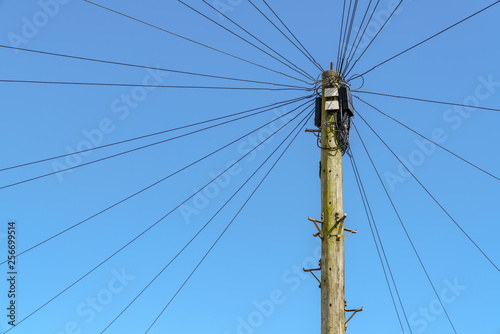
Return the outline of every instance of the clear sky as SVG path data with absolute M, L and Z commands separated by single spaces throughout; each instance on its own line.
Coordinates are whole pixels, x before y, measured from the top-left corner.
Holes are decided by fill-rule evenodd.
M 107 329 L 105 333 L 146 333 L 294 136 L 288 136 L 304 117 L 305 100 L 117 157 L 6 188 L 14 183 L 75 166 L 224 122 L 235 117 L 96 150 L 0 172 L 0 257 L 7 259 L 7 223 L 12 220 L 17 224 L 17 252 L 24 251 L 80 222 L 84 223 L 21 255 L 17 262 L 17 322 L 28 318 L 8 333 L 64 334 L 101 333 L 196 234 L 286 138 L 286 142 L 153 284 Z M 0 121 L 2 132 L 0 169 L 88 149 L 310 95 L 310 90 L 240 90 L 167 88 L 162 86 L 263 87 L 267 88 L 314 87 L 304 77 L 176 1 L 99 0 L 99 4 L 244 59 L 248 62 L 214 51 L 81 0 L 0 0 L 0 45 L 117 62 L 279 84 L 287 87 L 220 79 L 86 61 L 0 48 Z M 203 262 L 150 329 L 149 333 L 320 333 L 320 291 L 314 278 L 301 269 L 317 267 L 320 241 L 312 236 L 316 229 L 306 218 L 320 218 L 319 150 L 314 135 L 301 129 L 300 134 Z M 434 286 L 434 292 L 355 132 L 351 132 L 351 146 L 402 303 L 394 296 L 405 333 L 445 334 L 454 332 L 435 295 L 439 295 L 457 333 L 499 334 L 500 274 L 385 147 L 358 115 L 353 118 Z M 499 149 L 499 112 L 356 93 L 355 95 L 487 172 L 483 172 L 435 146 L 354 98 L 355 108 L 451 216 L 498 268 L 500 262 Z M 500 107 L 500 77 L 498 40 L 500 3 L 426 43 L 366 74 L 360 90 L 492 108 Z M 344 155 L 344 210 L 348 215 L 345 226 L 360 231 L 346 239 L 346 300 L 349 309 L 365 308 L 348 323 L 348 333 L 398 334 L 402 332 L 383 272 L 348 156 Z M 405 0 L 350 74 L 359 74 L 494 2 L 490 0 L 464 1 Z M 343 1 L 267 1 L 324 69 L 337 60 Z M 245 0 L 208 0 L 229 17 L 316 79 L 322 73 Z M 359 49 L 364 50 L 398 1 L 381 0 Z M 107 211 L 101 211 L 239 138 L 243 139 Z M 250 38 L 202 1 L 185 1 L 221 25 Z M 138 87 L 18 83 L 4 80 L 88 83 L 132 84 Z M 2 332 L 7 331 L 8 282 L 2 278 Z M 157 225 L 71 287 L 67 288 L 167 214 Z M 356 34 L 369 1 L 359 1 L 352 34 Z M 253 2 L 279 24 L 261 0 Z M 362 84 L 360 79 L 350 82 L 353 91 Z M 1 264 L 2 275 L 7 278 L 7 265 Z M 221 178 L 203 187 L 229 167 Z M 268 135 L 285 126 L 267 141 Z M 314 128 L 313 119 L 305 127 Z

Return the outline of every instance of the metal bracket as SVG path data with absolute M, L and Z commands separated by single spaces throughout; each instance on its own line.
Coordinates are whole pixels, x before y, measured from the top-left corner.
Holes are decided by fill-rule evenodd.
M 311 133 L 317 138 L 318 142 L 321 141 L 321 137 L 320 136 L 321 130 L 317 129 L 306 129 L 305 132 Z
M 313 133 L 319 140 L 319 135 L 316 133 L 321 133 L 321 130 L 319 129 L 306 129 L 305 132 L 309 133 Z
M 340 228 L 339 229 L 337 237 L 337 241 L 340 241 L 343 236 L 343 232 L 344 230 L 343 225 L 345 218 L 346 220 L 347 214 L 344 214 L 344 216 L 340 218 L 340 213 L 336 213 L 336 217 L 337 221 L 335 226 L 342 224 L 342 227 Z
M 347 331 L 347 323 L 354 317 L 356 313 L 363 311 L 363 306 L 361 309 L 345 310 L 345 312 L 349 313 L 353 312 L 353 313 L 348 319 L 345 323 L 345 328 Z
M 324 235 L 323 237 L 322 231 L 318 224 L 319 223 L 323 224 L 323 221 L 319 221 L 311 218 L 312 217 L 308 217 L 308 220 L 314 223 L 314 224 L 318 231 L 318 233 L 313 234 L 314 237 L 318 237 L 319 236 L 323 241 Z
M 358 233 L 358 230 L 353 230 L 345 228 L 344 227 L 344 231 L 350 232 L 343 238 L 346 239 L 350 234 L 354 234 Z
M 306 272 L 307 272 L 311 273 L 314 278 L 318 281 L 319 285 L 320 289 L 321 287 L 321 282 L 314 273 L 314 271 L 320 271 L 321 269 L 322 268 L 312 269 L 304 269 L 303 267 L 303 271 Z

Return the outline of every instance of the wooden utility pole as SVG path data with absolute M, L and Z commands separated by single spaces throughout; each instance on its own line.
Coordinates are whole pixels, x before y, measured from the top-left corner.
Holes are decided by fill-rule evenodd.
M 321 204 L 323 217 L 322 232 L 321 287 L 321 334 L 345 334 L 345 295 L 344 288 L 345 284 L 344 265 L 344 228 L 343 197 L 342 150 L 338 141 L 337 116 L 338 118 L 339 102 L 338 91 L 341 86 L 341 77 L 339 72 L 332 70 L 324 72 L 322 76 L 321 138 L 321 168 L 320 172 L 321 182 Z

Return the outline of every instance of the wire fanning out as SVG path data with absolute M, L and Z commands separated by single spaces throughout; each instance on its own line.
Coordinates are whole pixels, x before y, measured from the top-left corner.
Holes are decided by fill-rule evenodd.
M 345 77 L 346 76 L 347 77 L 353 69 L 358 62 L 366 52 L 372 44 L 382 31 L 392 17 L 399 8 L 402 3 L 405 0 L 400 0 L 400 1 L 383 24 L 376 34 L 369 43 L 361 54 L 349 69 L 346 69 Z M 365 73 L 361 74 L 364 75 Z
M 306 71 L 301 72 L 294 68 L 289 65 L 263 49 L 239 35 L 233 31 L 212 19 L 210 18 L 193 7 L 180 0 L 177 1 L 179 2 L 206 19 L 213 23 L 232 34 L 242 40 L 246 43 L 252 46 L 265 54 L 291 69 L 292 70 L 309 79 L 315 79 L 310 76 L 306 74 L 308 73 L 304 74 L 305 72 Z
M 313 64 L 315 64 L 318 69 L 322 72 L 324 72 L 323 68 L 316 60 L 295 35 L 284 22 L 278 15 L 270 6 L 267 2 L 266 0 L 263 0 L 264 3 L 286 29 L 291 35 L 299 44 L 302 48 L 309 56 L 309 58 Z
M 390 61 L 423 44 L 429 41 L 447 31 L 472 18 L 481 13 L 500 3 L 500 0 L 489 5 L 474 13 L 452 25 L 431 36 L 407 49 L 384 61 L 376 65 L 370 69 L 361 74 L 360 76 L 363 76 L 368 73 L 385 64 Z M 354 76 L 353 79 L 358 76 Z
M 342 58 L 340 66 L 341 71 L 343 71 L 344 65 L 345 60 L 348 47 L 351 36 L 353 26 L 357 8 L 358 4 L 358 0 L 355 0 L 354 5 L 351 16 L 347 36 L 345 39 L 344 43 L 343 52 Z M 351 6 L 350 4 L 349 8 L 349 10 Z
M 346 72 L 349 67 L 358 50 L 360 44 L 364 37 L 368 27 L 369 27 L 372 19 L 381 0 L 377 0 L 377 2 L 374 7 L 370 16 L 364 28 L 362 33 L 359 38 L 358 42 L 356 44 L 356 38 L 352 46 L 356 45 L 352 50 L 352 54 L 346 58 L 348 58 L 348 59 L 347 63 L 343 71 Z M 364 27 L 363 26 L 363 23 L 361 23 L 360 28 Z M 370 4 L 369 6 L 368 4 L 367 13 L 369 10 Z
M 202 258 L 194 269 L 181 286 L 160 313 L 150 326 L 145 333 L 148 333 L 162 315 L 171 304 L 175 298 L 180 292 L 207 257 L 229 228 L 260 187 L 293 143 L 302 130 L 306 124 L 307 120 L 304 124 L 300 129 L 271 167 L 260 182 L 253 191 L 248 197 L 239 210 L 233 217 L 229 223 L 216 240 Z M 307 116 L 311 117 L 313 113 L 312 112 Z M 281 146 L 285 142 L 282 142 Z
M 340 28 L 339 42 L 338 45 L 337 61 L 336 68 L 337 72 L 341 71 L 340 70 L 340 64 L 341 60 L 342 48 L 343 42 L 342 44 L 343 36 L 344 24 L 345 16 L 346 0 L 344 0 L 343 3 L 342 16 Z
M 219 76 L 215 75 L 184 71 L 169 69 L 158 67 L 135 64 L 113 61 L 70 55 L 37 50 L 4 45 L 0 44 L 0 48 L 9 49 L 19 51 L 34 53 L 65 58 L 107 64 L 122 66 L 126 67 L 137 68 L 173 73 L 194 76 L 233 81 L 240 82 L 252 83 L 276 86 L 284 87 L 299 88 L 303 88 L 299 86 L 281 84 L 270 82 L 266 82 L 239 78 Z
M 96 270 L 101 266 L 141 237 L 156 226 L 189 200 L 195 196 L 218 178 L 229 170 L 251 153 L 257 149 L 290 123 L 294 121 L 299 116 L 314 103 L 312 101 L 306 108 L 276 130 L 272 134 L 230 166 L 228 167 L 213 179 L 200 189 L 181 203 L 142 232 L 108 257 L 93 268 L 70 285 L 25 317 L 17 322 L 16 327 L 12 327 L 3 333 L 4 334 L 17 327 L 61 295 L 77 284 Z M 252 132 L 248 133 L 216 151 L 212 152 L 211 155 L 241 140 L 251 134 L 275 121 L 273 120 L 254 130 Z M 292 111 L 282 116 L 282 117 L 293 112 Z
M 350 61 L 352 55 L 353 57 L 353 51 L 355 55 L 355 46 L 358 40 L 358 37 L 360 37 L 360 42 L 363 36 L 360 36 L 360 34 L 361 30 L 364 25 L 365 21 L 370 9 L 373 0 L 370 0 L 367 6 L 365 13 L 359 26 L 360 27 L 357 32 L 349 51 L 347 55 L 345 65 L 341 72 L 343 72 L 348 68 Z
M 287 58 L 285 58 L 282 54 L 278 52 L 253 34 L 247 29 L 246 29 L 232 19 L 221 11 L 205 0 L 202 0 L 204 3 L 230 22 L 246 33 L 261 44 L 288 63 L 295 68 L 300 71 L 309 78 L 314 81 L 316 80 L 305 71 L 292 62 Z
M 133 87 L 156 88 L 188 89 L 204 89 L 227 90 L 243 90 L 266 91 L 287 91 L 291 90 L 306 91 L 312 91 L 313 88 L 302 87 L 298 88 L 277 88 L 255 87 L 237 87 L 205 86 L 193 86 L 171 85 L 152 85 L 138 84 L 116 83 L 100 83 L 78 82 L 45 81 L 29 80 L 20 80 L 4 79 L 0 79 L 0 82 L 5 83 L 16 83 L 39 84 L 67 85 L 97 86 L 124 87 Z
M 307 99 L 311 98 L 311 96 L 304 96 L 299 98 L 283 101 L 260 107 L 228 115 L 210 119 L 174 128 L 128 139 L 104 145 L 98 146 L 83 150 L 42 159 L 20 164 L 2 168 L 0 168 L 0 172 L 36 164 L 53 160 L 70 156 L 98 150 L 105 148 L 114 146 L 147 138 L 196 126 L 244 114 L 254 111 L 265 109 L 261 112 L 265 112 L 273 110 Z
M 126 307 L 113 319 L 101 333 L 101 334 L 111 327 L 112 324 L 116 322 L 135 301 L 163 274 L 163 273 L 184 251 L 201 233 L 218 215 L 234 198 L 268 161 L 288 139 L 306 119 L 311 114 L 307 114 L 287 136 L 281 143 L 268 157 L 254 172 L 233 194 L 206 223 L 188 242 L 163 268 L 140 292 L 132 301 L 128 303 Z M 168 307 L 178 293 L 176 293 L 167 306 Z M 230 222 L 227 226 L 231 226 Z M 183 288 L 181 287 L 178 292 Z M 197 270 L 195 269 L 193 273 Z
M 432 280 L 413 242 L 393 201 L 388 191 L 372 158 L 358 130 L 354 124 L 354 128 L 370 161 L 384 190 L 399 221 L 412 248 L 430 285 L 444 312 L 450 325 L 452 328 L 455 334 L 458 334 L 439 294 L 438 293 Z M 369 126 L 369 124 L 357 113 L 365 123 Z
M 378 256 L 380 260 L 384 275 L 390 294 L 397 317 L 403 334 L 405 333 L 399 312 L 389 280 L 387 273 L 388 271 L 391 277 L 392 282 L 399 301 L 400 306 L 404 315 L 406 322 L 411 334 L 412 332 L 399 292 L 384 248 L 374 216 L 360 175 L 352 150 L 350 150 L 349 157 L 355 178 L 365 211 Z M 386 270 L 385 266 L 387 266 L 387 270 Z
M 281 72 L 262 65 L 256 63 L 243 58 L 224 51 L 220 50 L 216 48 L 183 36 L 170 31 L 155 25 L 146 22 L 125 14 L 104 6 L 87 0 L 83 0 L 88 3 L 109 11 L 127 18 L 146 25 L 182 39 L 217 52 L 239 60 L 247 63 L 278 74 L 309 84 L 308 82 L 298 78 Z
M 247 0 L 260 14 L 278 30 L 290 43 L 294 46 L 308 59 L 317 67 L 321 70 L 321 67 L 315 63 L 312 59 L 310 59 L 308 55 L 299 47 L 282 31 L 272 20 L 268 18 L 268 16 L 263 13 L 251 0 Z
M 366 94 L 375 95 L 394 98 L 410 100 L 437 104 L 456 106 L 475 109 L 486 110 L 491 111 L 500 112 L 500 109 L 497 108 L 493 108 L 477 106 L 448 102 L 438 101 L 426 99 L 411 97 L 395 95 L 381 93 L 364 91 L 358 90 L 352 90 L 351 92 Z
M 467 233 L 455 219 L 451 215 L 443 206 L 421 182 L 408 167 L 401 160 L 397 155 L 386 143 L 379 135 L 370 125 L 360 114 L 356 112 L 357 114 L 370 129 L 384 145 L 398 161 L 423 189 L 430 197 L 441 209 L 452 221 L 455 225 L 468 239 L 493 267 L 500 273 L 500 269 L 491 259 L 481 248 Z
M 157 185 L 172 177 L 194 165 L 206 159 L 237 142 L 272 122 L 269 122 L 255 130 L 240 137 L 226 145 L 220 148 L 184 167 L 159 180 L 123 199 L 87 218 L 56 234 L 17 254 L 17 258 L 28 252 L 63 234 L 84 223 L 113 208 Z M 308 103 L 307 102 L 285 114 L 280 117 L 284 117 L 292 113 Z M 239 160 L 237 162 L 241 161 L 244 157 L 253 151 L 252 150 Z M 193 195 L 193 196 L 206 187 L 208 184 Z M 7 263 L 7 261 L 2 261 L 0 265 Z
M 90 165 L 95 163 L 104 161 L 113 158 L 134 152 L 168 142 L 177 139 L 193 134 L 206 130 L 210 129 L 239 120 L 243 119 L 263 113 L 265 111 L 261 111 L 252 114 L 243 116 L 235 119 L 224 122 L 196 130 L 186 134 L 180 135 L 170 138 L 145 145 L 132 149 L 124 151 L 102 158 L 78 165 L 70 167 L 53 172 L 48 173 L 13 183 L 0 187 L 0 190 L 15 186 L 43 178 L 49 176 Z
M 380 113 L 381 114 L 397 123 L 401 125 L 410 131 L 440 148 L 459 159 L 480 171 L 490 176 L 499 181 L 500 181 L 500 178 L 490 173 L 474 164 L 451 151 L 427 137 L 421 134 L 403 123 L 392 117 L 386 114 L 379 109 L 375 107 L 367 102 L 356 96 L 355 97 L 357 98 L 362 102 L 369 106 Z

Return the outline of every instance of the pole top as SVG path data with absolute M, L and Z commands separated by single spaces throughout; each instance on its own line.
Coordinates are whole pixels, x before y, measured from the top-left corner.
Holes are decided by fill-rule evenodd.
M 323 85 L 328 86 L 339 85 L 342 81 L 342 77 L 340 72 L 333 70 L 327 70 L 322 73 L 322 79 Z

